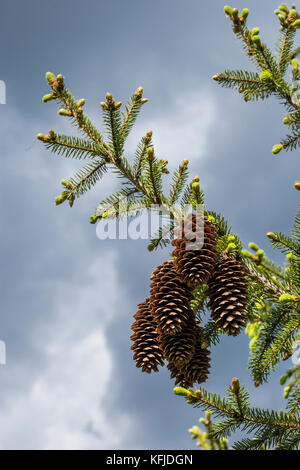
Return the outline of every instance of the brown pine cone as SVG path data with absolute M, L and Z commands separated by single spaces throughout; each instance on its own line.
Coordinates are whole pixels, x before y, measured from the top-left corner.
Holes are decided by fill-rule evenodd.
M 167 367 L 170 372 L 170 377 L 171 379 L 175 379 L 175 385 L 178 385 L 187 389 L 193 387 L 194 383 L 190 381 L 187 380 L 183 372 L 179 369 L 173 364 L 172 363 L 168 363 Z
M 220 258 L 215 267 L 214 273 L 209 282 L 209 287 L 208 294 L 210 298 L 208 305 L 211 310 L 211 317 L 215 320 L 216 324 L 230 335 L 235 336 L 240 333 L 241 328 L 245 326 L 246 320 L 246 307 L 248 299 L 247 290 L 248 283 L 245 274 L 245 268 L 235 259 L 229 256 Z
M 179 384 L 181 386 L 185 388 L 189 388 L 193 387 L 194 383 L 202 383 L 206 381 L 209 374 L 210 364 L 210 350 L 201 347 L 201 336 L 198 334 L 202 332 L 200 326 L 196 327 L 198 337 L 197 338 L 194 353 L 192 357 L 189 362 L 180 368 L 176 367 L 173 363 L 169 362 L 168 367 L 171 373 L 171 379 L 175 377 L 175 385 Z
M 195 349 L 196 337 L 197 332 L 196 327 L 195 316 L 193 312 L 191 312 L 191 315 L 186 324 L 182 327 L 182 331 L 174 335 L 160 335 L 159 340 L 160 340 L 164 356 L 167 360 L 178 368 L 180 368 L 190 361 Z
M 137 368 L 142 368 L 142 371 L 149 373 L 153 371 L 157 372 L 159 365 L 163 366 L 164 364 L 162 351 L 158 340 L 157 325 L 152 315 L 152 311 L 149 299 L 147 299 L 138 305 L 139 308 L 136 314 L 134 315 L 135 321 L 132 326 L 133 333 L 130 338 L 135 343 L 130 347 L 134 352 L 133 359 L 135 360 Z
M 217 236 L 215 226 L 208 220 L 206 216 L 196 216 L 196 214 L 189 214 L 182 222 L 181 227 L 175 229 L 174 234 L 177 238 L 172 241 L 172 245 L 176 247 L 172 254 L 175 258 L 175 264 L 177 272 L 185 283 L 192 289 L 207 282 L 213 271 L 216 260 L 216 252 Z
M 187 322 L 191 314 L 191 310 L 189 304 L 191 298 L 191 294 L 188 288 L 181 280 L 176 271 L 173 261 L 167 261 L 157 268 L 151 277 L 152 281 L 150 293 L 150 300 L 152 308 L 152 312 L 157 324 L 159 332 L 164 335 L 173 335 L 179 333 Z

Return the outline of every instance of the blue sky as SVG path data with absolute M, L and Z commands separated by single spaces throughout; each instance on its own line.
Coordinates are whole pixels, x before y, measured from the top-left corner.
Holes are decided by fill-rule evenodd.
M 76 98 L 86 98 L 86 112 L 101 127 L 99 103 L 108 91 L 124 102 L 139 85 L 144 87 L 144 94 L 149 100 L 128 142 L 127 153 L 131 155 L 139 138 L 151 128 L 157 153 L 174 167 L 184 158 L 190 158 L 191 175 L 198 174 L 206 194 L 206 206 L 222 213 L 245 244 L 255 240 L 275 261 L 284 261 L 269 246 L 265 233 L 271 230 L 289 232 L 299 198 L 292 185 L 299 178 L 298 152 L 273 156 L 270 149 L 286 131 L 281 123 L 285 111 L 273 100 L 262 103 L 247 104 L 231 91 L 221 89 L 210 77 L 226 68 L 251 68 L 234 38 L 221 1 L 208 2 L 169 0 L 147 2 L 125 1 L 68 0 L 47 2 L 39 0 L 12 1 L 2 4 L 0 19 L 1 66 L 0 79 L 6 81 L 7 105 L 0 105 L 1 192 L 1 299 L 0 338 L 7 344 L 7 365 L 0 368 L 0 448 L 123 449 L 195 448 L 186 430 L 197 422 L 201 414 L 172 393 L 173 385 L 166 370 L 149 376 L 136 369 L 131 357 L 129 336 L 136 305 L 148 295 L 149 275 L 168 255 L 169 250 L 149 254 L 144 241 L 100 241 L 88 220 L 97 204 L 117 187 L 117 181 L 109 175 L 71 209 L 67 206 L 54 207 L 54 199 L 60 192 L 60 180 L 72 174 L 78 163 L 51 155 L 34 136 L 53 127 L 57 132 L 73 133 L 67 120 L 57 116 L 56 105 L 42 103 L 41 98 L 48 90 L 44 77 L 47 70 L 64 75 L 68 87 Z M 287 365 L 282 364 L 268 386 L 254 390 L 247 369 L 248 339 L 243 333 L 237 338 L 226 338 L 212 352 L 212 367 L 207 389 L 222 393 L 235 375 L 248 386 L 256 406 L 281 408 L 283 404 L 278 378 Z M 253 0 L 249 3 L 235 2 L 237 8 L 250 7 L 250 25 L 261 26 L 263 40 L 275 42 L 277 22 L 273 12 L 279 2 Z

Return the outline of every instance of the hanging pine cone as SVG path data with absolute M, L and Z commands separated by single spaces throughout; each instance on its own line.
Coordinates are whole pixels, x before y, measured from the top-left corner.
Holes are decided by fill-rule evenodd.
M 210 351 L 206 348 L 202 348 L 201 341 L 199 337 L 196 343 L 194 354 L 192 358 L 189 363 L 184 366 L 183 370 L 185 377 L 187 381 L 200 384 L 206 381 L 208 377 L 209 373 L 210 365 Z
M 241 328 L 245 326 L 246 320 L 245 311 L 248 299 L 247 292 L 247 281 L 245 275 L 245 269 L 237 260 L 232 257 L 222 257 L 216 264 L 214 273 L 209 282 L 209 288 L 208 293 L 210 300 L 208 305 L 211 309 L 211 316 L 216 322 L 217 326 L 221 328 L 230 335 L 235 336 L 239 333 Z
M 172 245 L 176 247 L 172 254 L 175 258 L 175 264 L 177 272 L 185 283 L 192 289 L 207 282 L 211 275 L 216 261 L 216 253 L 217 235 L 213 223 L 208 220 L 206 216 L 196 216 L 196 214 L 189 214 L 182 222 L 182 226 L 174 230 L 174 234 L 176 238 L 172 241 Z M 191 245 L 190 248 L 187 244 Z
M 181 280 L 176 271 L 173 261 L 171 260 L 164 263 L 156 269 L 152 276 L 152 281 L 150 293 L 150 299 L 153 315 L 157 323 L 159 332 L 164 335 L 173 335 L 179 333 L 188 320 L 191 315 L 191 310 L 189 304 L 191 298 L 191 294 L 189 290 Z
M 176 367 L 173 363 L 169 362 L 168 367 L 171 373 L 171 378 L 175 378 L 175 385 L 179 384 L 181 386 L 185 388 L 189 388 L 193 387 L 194 383 L 202 383 L 206 381 L 209 374 L 210 364 L 210 351 L 207 349 L 202 347 L 201 338 L 200 334 L 202 329 L 198 326 L 196 329 L 197 338 L 193 355 L 189 362 L 180 368 Z
M 195 315 L 191 310 L 191 315 L 186 324 L 182 328 L 181 332 L 174 335 L 160 335 L 159 340 L 160 340 L 164 356 L 168 361 L 178 368 L 180 368 L 190 361 L 195 349 L 196 337 L 196 328 Z
M 134 315 L 135 321 L 132 326 L 133 333 L 130 338 L 134 343 L 131 348 L 134 352 L 133 358 L 136 362 L 136 366 L 144 372 L 150 373 L 152 371 L 158 372 L 158 365 L 164 365 L 163 354 L 158 339 L 158 334 L 156 330 L 157 326 L 156 322 L 153 317 L 149 299 L 147 299 L 138 305 L 139 308 L 136 314 Z
M 175 379 L 175 385 L 178 385 L 187 389 L 193 387 L 194 383 L 190 381 L 188 381 L 183 372 L 170 362 L 167 367 L 170 372 L 170 377 L 171 379 Z

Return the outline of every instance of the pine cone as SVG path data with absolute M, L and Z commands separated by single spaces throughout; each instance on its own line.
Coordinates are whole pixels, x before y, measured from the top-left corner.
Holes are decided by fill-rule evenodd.
M 209 373 L 210 365 L 210 351 L 206 348 L 202 348 L 201 344 L 201 340 L 199 336 L 195 346 L 195 351 L 193 356 L 189 363 L 184 366 L 183 370 L 185 377 L 186 381 L 200 384 L 206 381 L 208 377 Z
M 200 384 L 206 381 L 209 374 L 210 362 L 210 351 L 201 347 L 201 336 L 198 334 L 201 333 L 201 328 L 197 326 L 196 331 L 198 335 L 196 342 L 194 353 L 192 357 L 188 363 L 183 366 L 184 367 L 179 368 L 171 362 L 167 365 L 171 373 L 171 379 L 175 377 L 175 385 L 179 384 L 181 386 L 185 388 L 189 388 L 193 387 L 194 383 Z
M 150 373 L 152 371 L 158 372 L 158 365 L 164 365 L 162 349 L 158 341 L 157 324 L 153 317 L 149 299 L 147 299 L 138 305 L 139 308 L 136 314 L 134 315 L 135 321 L 132 326 L 133 333 L 130 338 L 135 343 L 130 347 L 134 352 L 133 358 L 136 362 L 136 366 L 144 372 Z
M 182 331 L 174 335 L 160 335 L 159 340 L 160 340 L 164 356 L 169 362 L 173 364 L 178 368 L 180 368 L 190 361 L 195 349 L 196 337 L 196 327 L 195 316 L 193 312 L 191 312 L 191 315 L 186 324 L 182 327 Z
M 245 311 L 248 299 L 247 292 L 247 281 L 245 275 L 245 269 L 239 262 L 232 257 L 222 257 L 216 264 L 214 273 L 209 282 L 209 288 L 208 293 L 210 300 L 208 305 L 211 309 L 211 316 L 216 322 L 217 326 L 221 328 L 230 335 L 235 336 L 240 333 L 240 329 L 245 326 L 246 320 Z
M 190 214 L 182 221 L 182 225 L 174 231 L 175 236 L 180 237 L 173 240 L 172 245 L 176 247 L 172 254 L 175 258 L 175 265 L 178 273 L 186 284 L 192 289 L 207 282 L 211 275 L 216 261 L 216 253 L 217 235 L 214 225 L 204 216 L 201 218 L 195 214 Z M 187 244 L 192 245 L 190 248 Z
M 194 383 L 190 381 L 188 381 L 183 372 L 179 369 L 173 364 L 169 362 L 167 367 L 170 372 L 170 377 L 171 379 L 175 379 L 175 385 L 178 385 L 187 389 L 193 387 Z
M 176 271 L 173 261 L 166 261 L 163 265 L 159 266 L 152 275 L 152 281 L 150 293 L 150 299 L 153 315 L 157 323 L 159 332 L 164 335 L 173 335 L 179 333 L 188 320 L 191 315 L 191 310 L 189 304 L 191 298 L 191 294 L 189 290 L 181 280 Z

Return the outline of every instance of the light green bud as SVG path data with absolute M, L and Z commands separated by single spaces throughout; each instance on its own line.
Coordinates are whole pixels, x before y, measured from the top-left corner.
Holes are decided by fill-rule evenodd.
M 283 375 L 280 379 L 280 385 L 281 385 L 283 386 L 286 382 L 288 377 L 287 375 Z
M 48 82 L 48 83 L 52 81 L 54 78 L 55 80 L 55 75 L 53 73 L 49 72 L 48 71 L 45 75 L 46 79 Z
M 263 81 L 267 81 L 271 79 L 272 79 L 272 75 L 270 71 L 266 70 L 265 70 L 261 72 L 260 76 L 260 80 Z
M 262 249 L 258 249 L 256 253 L 259 258 L 263 258 L 264 254 L 264 251 Z
M 77 106 L 79 107 L 83 107 L 85 105 L 86 101 L 85 99 L 81 99 L 77 101 Z
M 283 147 L 283 145 L 281 144 L 277 144 L 279 145 L 275 145 L 272 150 L 272 152 L 275 156 L 276 155 L 282 151 Z
M 259 35 L 260 32 L 260 28 L 258 27 L 256 27 L 252 29 L 251 32 L 251 36 L 254 36 Z
M 287 14 L 289 14 L 289 9 L 286 4 L 282 4 L 279 6 L 279 10 Z
M 258 47 L 261 47 L 262 43 L 260 37 L 258 35 L 254 35 L 253 37 L 252 35 L 252 40 L 254 44 Z
M 54 96 L 53 98 L 53 94 L 47 94 L 43 96 L 42 101 L 46 103 L 52 100 L 53 100 Z
M 94 216 L 93 214 L 90 218 L 90 222 L 91 224 L 95 224 L 99 218 L 96 214 Z
M 259 248 L 254 242 L 250 242 L 248 246 L 249 246 L 249 248 L 256 252 L 260 249 Z
M 227 247 L 227 252 L 230 254 L 234 253 L 237 247 L 235 243 L 229 243 Z
M 190 392 L 186 389 L 182 387 L 175 387 L 173 390 L 176 395 L 181 396 L 188 396 L 188 395 Z
M 226 5 L 225 7 L 224 5 L 224 11 L 226 15 L 231 16 L 232 14 L 232 8 L 230 6 Z
M 66 110 L 68 109 L 61 108 L 60 110 L 59 108 L 58 114 L 61 116 L 70 116 L 70 111 Z
M 246 9 L 243 9 L 241 15 L 241 19 L 242 17 L 245 21 L 249 15 L 249 11 L 246 7 Z
M 287 293 L 286 294 L 282 294 L 279 298 L 279 302 L 282 303 L 290 303 L 295 301 L 295 297 Z
M 58 196 L 55 200 L 55 205 L 59 205 L 63 203 L 67 198 L 67 194 L 66 193 L 62 193 L 62 194 Z

